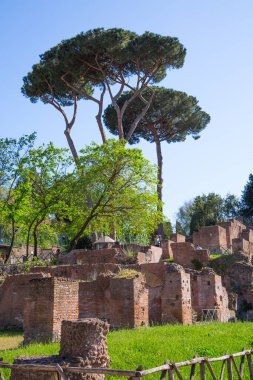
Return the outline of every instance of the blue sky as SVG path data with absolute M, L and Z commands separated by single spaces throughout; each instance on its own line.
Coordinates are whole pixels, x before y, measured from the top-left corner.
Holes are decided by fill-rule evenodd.
M 139 0 L 123 2 L 116 0 L 50 0 L 37 1 L 31 0 L 0 0 L 0 24 L 1 68 L 0 74 L 1 92 L 1 137 L 16 137 L 35 130 L 38 134 L 38 144 L 51 141 L 61 148 L 66 146 L 63 120 L 56 110 L 39 103 L 33 104 L 21 94 L 22 79 L 39 59 L 39 55 L 62 40 L 71 37 L 80 32 L 97 27 L 119 27 L 142 33 L 147 30 L 164 35 L 177 36 L 188 51 L 183 69 L 170 71 L 161 85 L 183 91 L 198 98 L 199 104 L 211 117 L 211 122 L 196 142 L 190 137 L 186 142 L 173 144 L 162 143 L 164 161 L 164 190 L 165 212 L 172 220 L 178 209 L 184 202 L 202 193 L 215 192 L 223 196 L 230 192 L 239 196 L 252 170 L 253 160 L 252 142 L 253 138 L 253 74 L 253 0 Z M 86 101 L 80 108 L 78 118 L 72 135 L 77 147 L 81 148 L 92 141 L 101 142 L 95 119 L 96 106 Z M 147 157 L 154 163 L 156 158 L 154 145 L 143 141 L 139 146 Z

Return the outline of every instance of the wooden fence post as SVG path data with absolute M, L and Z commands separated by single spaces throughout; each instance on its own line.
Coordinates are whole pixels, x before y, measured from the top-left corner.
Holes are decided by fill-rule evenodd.
M 251 353 L 248 353 L 246 354 L 247 356 L 248 365 L 250 374 L 250 380 L 253 380 L 253 369 L 252 362 Z
M 165 380 L 166 378 L 166 374 L 168 370 L 163 370 L 160 377 L 160 380 Z M 169 364 L 169 361 L 167 360 L 163 363 L 165 364 Z
M 228 380 L 233 380 L 233 376 L 232 365 L 231 357 L 230 356 L 227 360 L 227 366 Z
M 205 371 L 205 360 L 202 360 L 200 364 L 200 376 L 201 380 L 206 380 Z
M 194 380 L 195 372 L 196 364 L 192 364 L 190 374 L 190 380 Z M 193 359 L 197 358 L 197 355 L 194 355 Z

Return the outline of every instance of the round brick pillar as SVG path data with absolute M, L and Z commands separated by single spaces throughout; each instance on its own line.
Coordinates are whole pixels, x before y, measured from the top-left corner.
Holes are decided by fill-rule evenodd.
M 84 319 L 80 319 L 75 321 L 63 321 L 62 324 L 61 332 L 60 355 L 65 361 L 70 362 L 76 361 L 76 365 L 82 367 L 109 367 L 110 362 L 107 349 L 107 343 L 106 336 L 109 330 L 109 324 L 97 318 L 88 318 Z M 92 374 L 82 375 L 71 374 L 70 379 L 103 379 L 104 375 L 96 375 Z

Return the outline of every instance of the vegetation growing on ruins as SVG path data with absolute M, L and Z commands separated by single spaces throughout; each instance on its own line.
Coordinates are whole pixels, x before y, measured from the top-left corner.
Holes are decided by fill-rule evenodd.
M 226 352 L 230 353 L 239 352 L 244 347 L 249 349 L 253 347 L 253 335 L 248 332 L 251 331 L 251 323 L 245 322 L 243 323 L 236 323 L 224 324 L 220 323 L 202 324 L 190 326 L 172 325 L 156 326 L 148 328 L 142 328 L 131 330 L 123 330 L 110 332 L 108 335 L 108 347 L 111 360 L 110 368 L 121 369 L 135 369 L 141 364 L 146 369 L 158 366 L 163 364 L 165 360 L 180 361 L 186 360 L 192 358 L 196 353 L 198 356 L 217 357 L 222 355 Z M 54 355 L 58 353 L 59 347 L 58 343 L 51 343 L 49 344 L 32 344 L 28 346 L 6 351 L 0 351 L 0 355 L 3 357 L 4 361 L 12 362 L 16 356 L 25 355 Z M 4 369 L 4 374 L 7 375 L 8 371 Z M 1 332 L 0 337 L 4 337 Z
M 136 270 L 132 269 L 126 269 L 128 268 L 120 270 L 117 274 L 114 275 L 115 278 L 120 278 L 131 279 L 139 276 L 140 274 L 141 273 Z

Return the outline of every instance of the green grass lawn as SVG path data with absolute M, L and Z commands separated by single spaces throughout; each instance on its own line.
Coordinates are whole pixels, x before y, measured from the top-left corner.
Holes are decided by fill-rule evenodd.
M 218 323 L 194 325 L 194 326 L 169 325 L 131 330 L 125 330 L 115 331 L 108 334 L 108 347 L 111 360 L 111 368 L 118 369 L 125 369 L 134 370 L 141 364 L 146 369 L 162 365 L 166 359 L 176 362 L 192 358 L 196 354 L 199 356 L 216 357 L 220 356 L 227 352 L 234 353 L 242 350 L 243 347 L 250 349 L 253 347 L 253 323 L 248 322 L 246 323 L 234 323 L 222 324 Z M 21 355 L 48 355 L 57 354 L 59 349 L 59 344 L 33 344 L 28 346 L 5 350 L 0 350 L 0 354 L 6 362 L 12 362 L 15 357 Z M 7 337 L 6 333 L 0 332 L 0 343 L 2 338 Z M 158 379 L 159 375 L 153 376 L 153 379 Z M 3 374 L 7 375 L 7 371 Z

